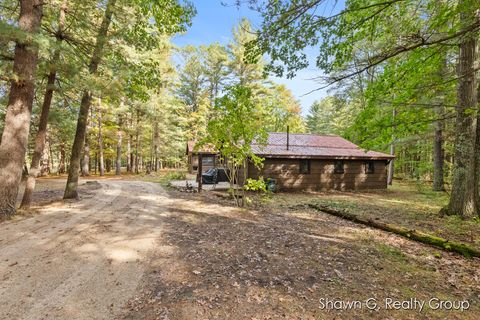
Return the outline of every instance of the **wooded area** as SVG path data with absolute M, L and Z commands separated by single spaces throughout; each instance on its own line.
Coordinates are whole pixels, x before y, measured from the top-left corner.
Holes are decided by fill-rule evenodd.
M 2 95 L 1 198 L 3 215 L 15 213 L 15 201 L 22 173 L 28 173 L 29 177 L 22 207 L 28 208 L 38 174 L 69 172 L 65 198 L 77 198 L 78 175 L 110 172 L 114 166 L 117 175 L 123 165 L 129 173 L 149 172 L 165 166 L 181 167 L 185 165 L 183 150 L 185 140 L 202 140 L 209 136 L 208 123 L 222 111 L 215 109 L 215 101 L 233 85 L 248 87 L 261 121 L 254 125 L 262 131 L 283 131 L 288 125 L 293 132 L 336 133 L 368 149 L 379 149 L 396 155 L 397 159 L 390 164 L 389 184 L 394 177 L 432 182 L 436 191 L 451 190 L 451 201 L 444 213 L 471 216 L 477 212 L 480 157 L 477 118 L 478 97 L 480 93 L 478 82 L 478 1 L 440 2 L 401 1 L 369 3 L 349 1 L 346 8 L 333 15 L 311 20 L 313 11 L 325 4 L 321 1 L 299 2 L 279 2 L 266 6 L 250 1 L 263 19 L 259 30 L 254 30 L 245 18 L 233 31 L 232 40 L 227 46 L 215 44 L 177 48 L 171 45 L 171 36 L 186 29 L 196 11 L 192 5 L 168 1 L 153 4 L 148 1 L 139 1 L 133 9 L 113 0 L 99 6 L 89 3 L 64 0 L 46 4 L 34 1 L 7 1 L 2 7 Z M 302 50 L 319 45 L 322 53 L 316 57 L 316 65 L 326 75 L 315 80 L 335 88 L 334 94 L 313 104 L 307 117 L 303 121 L 299 103 L 285 86 L 276 84 L 264 75 L 269 72 L 290 77 L 310 64 Z
M 280 1 L 267 5 L 251 0 L 250 5 L 263 19 L 258 31 L 245 18 L 232 32 L 232 39 L 226 47 L 218 43 L 180 48 L 171 45 L 171 37 L 189 26 L 195 13 L 194 5 L 171 0 L 158 2 L 138 1 L 131 7 L 121 1 L 113 0 L 98 5 L 94 2 L 56 1 L 46 3 L 33 1 L 7 1 L 2 4 L 1 103 L 0 109 L 2 140 L 0 156 L 1 212 L 7 216 L 15 212 L 15 201 L 22 173 L 29 176 L 22 207 L 28 208 L 37 175 L 69 172 L 64 198 L 77 198 L 78 175 L 121 173 L 121 167 L 132 173 L 155 171 L 163 167 L 181 167 L 185 166 L 184 145 L 186 140 L 207 140 L 213 137 L 207 130 L 210 119 L 226 122 L 214 103 L 234 85 L 248 88 L 260 121 L 254 124 L 258 132 L 276 131 L 309 132 L 341 135 L 367 149 L 383 150 L 397 156 L 389 168 L 389 185 L 394 177 L 432 182 L 434 190 L 451 192 L 451 201 L 444 213 L 471 216 L 478 212 L 479 199 L 480 133 L 477 123 L 480 88 L 478 79 L 478 30 L 480 25 L 477 0 L 447 1 L 403 1 L 377 2 L 349 1 L 345 8 L 332 15 L 318 16 L 315 10 L 329 6 L 321 1 Z M 316 78 L 319 88 L 329 86 L 335 89 L 333 94 L 314 103 L 305 119 L 302 119 L 300 103 L 286 87 L 269 80 L 266 74 L 291 77 L 298 71 L 312 64 L 303 52 L 312 46 L 321 48 L 314 65 L 325 74 Z
M 72 318 L 145 318 L 227 318 L 232 314 L 250 318 L 323 318 L 333 313 L 319 311 L 318 300 L 328 295 L 351 298 L 351 294 L 404 297 L 436 295 L 472 304 L 471 313 L 455 314 L 455 318 L 476 319 L 480 310 L 478 271 L 480 199 L 480 0 L 218 0 L 218 9 L 233 8 L 238 19 L 214 11 L 198 20 L 197 8 L 210 9 L 203 1 L 173 0 L 4 0 L 0 2 L 0 249 L 1 299 L 8 308 L 0 307 L 0 318 Z M 216 160 L 222 167 L 226 189 L 202 193 L 202 169 L 216 167 Z M 213 14 L 229 32 L 227 37 L 209 28 Z M 424 313 L 426 318 L 450 318 L 450 309 Z M 391 310 L 379 308 L 378 318 L 392 318 Z M 178 40 L 197 28 L 196 39 Z M 363 309 L 358 318 L 371 319 L 372 311 Z M 312 105 L 305 105 L 305 97 L 314 97 Z M 177 179 L 177 190 L 167 183 Z M 198 148 L 207 148 L 205 160 Z

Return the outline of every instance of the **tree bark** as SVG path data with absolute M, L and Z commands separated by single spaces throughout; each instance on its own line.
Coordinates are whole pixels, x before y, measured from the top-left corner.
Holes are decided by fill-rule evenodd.
M 23 209 L 27 209 L 30 207 L 32 195 L 36 184 L 36 179 L 40 173 L 39 169 L 41 157 L 45 147 L 47 128 L 49 113 L 53 96 L 56 77 L 56 65 L 59 61 L 60 55 L 59 49 L 56 49 L 51 60 L 50 72 L 49 72 L 44 100 L 42 106 L 38 130 L 35 140 L 35 145 L 30 167 L 29 174 L 26 184 L 25 190 L 20 207 Z M 65 15 L 67 8 L 67 1 L 64 1 L 60 9 L 59 25 L 57 35 L 57 45 L 62 41 L 62 37 L 65 20 Z
M 82 176 L 89 176 L 90 172 L 90 154 L 89 141 L 87 136 L 84 144 L 84 148 L 82 164 L 81 173 Z
M 65 173 L 66 169 L 66 157 L 65 144 L 66 143 L 62 142 L 60 144 L 60 156 L 58 173 L 61 174 Z
M 64 199 L 78 198 L 78 194 L 77 190 L 78 186 L 78 179 L 81 153 L 85 140 L 88 115 L 91 103 L 91 92 L 88 90 L 84 90 L 82 98 L 77 123 L 77 127 L 70 159 L 69 173 L 64 194 Z M 97 36 L 95 48 L 90 62 L 89 69 L 89 74 L 96 74 L 103 55 L 103 51 L 107 40 L 107 34 L 111 21 L 116 0 L 108 0 L 104 17 Z
M 389 163 L 388 170 L 387 183 L 388 185 L 392 185 L 393 184 L 394 172 L 394 159 L 391 159 Z M 392 141 L 390 147 L 390 154 L 393 155 L 395 154 L 395 136 L 396 135 L 392 134 Z M 392 115 L 392 121 L 394 124 L 393 128 L 394 128 L 395 131 L 395 124 L 397 111 L 394 108 Z
M 480 218 L 480 110 L 477 108 L 477 120 L 476 129 L 475 152 L 475 156 L 474 163 L 475 167 L 474 170 L 475 176 L 474 187 L 474 191 L 475 203 L 477 211 L 477 214 Z M 480 103 L 480 80 L 477 84 L 477 107 Z M 477 59 L 480 60 L 480 58 L 477 52 Z
M 119 129 L 117 133 L 117 138 L 116 157 L 116 166 L 115 175 L 121 175 L 121 159 L 122 151 L 121 153 L 122 147 L 122 133 Z
M 126 161 L 127 165 L 127 172 L 132 172 L 131 149 L 132 134 L 131 136 L 130 134 L 127 143 L 127 149 L 126 153 L 127 157 Z
M 9 97 L 0 148 L 0 216 L 8 217 L 16 213 L 16 200 L 21 179 L 25 155 L 27 147 L 32 107 L 34 95 L 34 80 L 39 48 L 32 41 L 32 36 L 28 36 L 16 41 L 14 56 L 13 72 L 17 79 L 11 81 Z M 41 22 L 43 10 L 43 3 L 38 0 L 20 0 L 20 13 L 18 25 L 22 31 L 32 34 L 37 33 Z
M 50 161 L 51 163 L 51 158 L 49 150 L 50 148 L 50 144 L 47 136 L 45 139 L 45 145 L 40 163 L 40 172 L 39 176 L 44 176 L 50 174 L 51 170 Z
M 476 84 L 474 64 L 476 59 L 476 50 L 477 40 L 475 34 L 471 33 L 465 35 L 462 39 L 460 45 L 460 51 L 457 68 L 458 78 L 456 114 L 456 118 L 454 131 L 455 135 L 454 154 L 454 159 L 451 196 L 448 206 L 441 212 L 450 215 L 471 216 L 477 212 L 475 197 L 475 157 L 474 150 L 476 138 L 476 127 L 475 118 L 471 112 L 477 108 Z M 470 12 L 462 12 L 460 19 L 463 25 L 469 25 L 475 18 L 475 14 L 473 10 Z
M 140 113 L 138 109 L 137 110 L 136 128 L 135 155 L 135 161 L 134 172 L 137 174 L 139 174 L 139 142 L 140 130 L 139 123 Z
M 106 161 L 106 170 L 108 174 L 111 170 L 111 166 L 112 162 L 110 158 L 107 158 Z
M 433 155 L 434 172 L 433 183 L 433 191 L 445 191 L 444 182 L 444 164 L 443 133 L 445 125 L 443 120 L 444 114 L 444 107 L 442 106 L 435 107 L 435 111 L 437 119 L 434 124 L 435 130 L 434 134 Z
M 99 103 L 98 120 L 98 136 L 99 156 L 99 170 L 100 176 L 104 176 L 105 175 L 104 162 L 104 157 L 102 129 L 102 114 L 100 109 L 100 105 Z M 100 99 L 99 97 L 99 101 L 100 103 Z

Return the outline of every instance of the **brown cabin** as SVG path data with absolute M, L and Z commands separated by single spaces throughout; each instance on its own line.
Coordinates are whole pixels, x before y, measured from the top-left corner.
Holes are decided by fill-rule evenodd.
M 252 144 L 253 152 L 264 159 L 262 168 L 257 168 L 250 162 L 246 171 L 249 178 L 257 179 L 261 176 L 265 179 L 270 178 L 275 180 L 279 190 L 349 190 L 372 189 L 385 189 L 387 185 L 387 165 L 395 156 L 373 151 L 366 151 L 351 142 L 336 135 L 269 133 L 266 145 Z M 187 148 L 189 170 L 192 174 L 197 172 L 198 164 L 198 153 L 202 153 L 202 172 L 210 168 L 220 166 L 218 153 L 213 150 L 194 151 L 195 143 L 190 141 Z

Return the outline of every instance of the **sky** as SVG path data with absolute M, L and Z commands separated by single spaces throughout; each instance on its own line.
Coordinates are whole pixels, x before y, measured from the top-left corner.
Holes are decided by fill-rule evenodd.
M 222 5 L 222 0 L 197 0 L 192 2 L 194 2 L 198 14 L 194 17 L 192 27 L 184 34 L 176 36 L 173 40 L 174 44 L 181 47 L 188 45 L 199 45 L 217 42 L 224 45 L 228 44 L 232 38 L 232 29 L 245 17 L 250 20 L 254 28 L 258 27 L 260 20 L 256 12 L 249 10 L 245 5 L 239 8 L 234 5 Z M 296 77 L 292 79 L 271 77 L 276 82 L 286 85 L 300 102 L 302 107 L 302 114 L 305 116 L 308 112 L 313 102 L 321 99 L 327 95 L 327 89 L 321 90 L 308 95 L 304 94 L 314 89 L 318 88 L 318 84 L 308 79 L 321 75 L 321 72 L 313 67 L 298 72 Z M 309 60 L 314 60 L 315 56 L 314 48 L 307 53 Z M 223 2 L 232 3 L 233 1 L 224 0 Z

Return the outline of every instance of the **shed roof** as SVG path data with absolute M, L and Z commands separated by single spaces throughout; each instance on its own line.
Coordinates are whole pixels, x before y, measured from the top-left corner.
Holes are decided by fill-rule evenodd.
M 287 151 L 287 133 L 281 132 L 268 134 L 267 144 L 263 145 L 254 142 L 252 145 L 253 152 L 257 155 L 266 158 L 305 158 L 334 159 L 360 159 L 383 160 L 394 159 L 393 155 L 383 153 L 374 151 L 368 151 L 363 149 L 351 142 L 339 136 L 335 135 L 301 134 L 289 134 L 289 146 Z M 188 145 L 188 149 L 193 150 L 194 146 L 194 142 L 190 141 Z M 210 149 L 209 152 L 214 151 Z
M 187 141 L 187 148 L 186 152 L 187 154 L 190 153 L 190 152 L 200 154 L 198 153 L 205 154 L 216 154 L 218 153 L 212 145 L 206 145 L 202 146 L 199 150 L 195 150 L 196 141 L 190 140 L 191 141 Z

